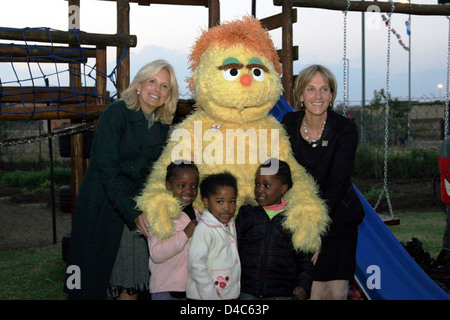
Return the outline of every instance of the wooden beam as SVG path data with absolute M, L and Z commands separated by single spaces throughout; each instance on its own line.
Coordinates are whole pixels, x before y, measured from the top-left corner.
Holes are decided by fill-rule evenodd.
M 394 2 L 395 8 L 394 13 L 417 15 L 450 16 L 450 5 L 425 5 Z M 347 0 L 317 0 L 313 1 L 307 0 L 292 0 L 292 5 L 295 7 L 304 7 L 324 9 L 344 11 L 347 9 Z M 379 11 L 388 13 L 391 12 L 391 5 L 389 2 L 367 1 L 350 1 L 349 11 L 372 12 L 370 6 L 375 6 Z M 282 6 L 284 2 L 283 0 L 273 0 L 273 4 L 277 6 Z
M 91 58 L 96 56 L 96 48 L 82 48 L 72 49 L 68 47 L 48 46 L 37 46 L 33 45 L 29 46 L 15 45 L 9 45 L 0 44 L 0 56 L 17 57 L 47 57 L 61 59 L 80 58 L 82 57 L 87 58 Z
M 71 192 L 72 196 L 71 207 L 72 217 L 75 210 L 75 205 L 78 193 L 79 188 L 81 184 L 82 179 L 84 175 L 83 160 L 83 143 L 82 134 L 76 134 L 70 135 L 71 147 Z M 80 64 L 76 63 L 69 63 L 70 75 L 70 87 L 81 87 L 81 69 Z M 68 2 L 69 8 L 75 6 L 79 8 L 80 6 L 80 0 L 69 0 Z M 80 24 L 73 24 L 73 25 L 69 23 L 69 28 L 72 28 L 75 35 L 79 30 L 75 27 Z M 71 119 L 70 122 L 73 125 L 78 123 L 79 119 Z M 72 47 L 77 47 L 77 43 L 70 43 L 69 46 Z
M 0 107 L 0 120 L 27 120 L 64 119 L 97 119 L 104 111 L 107 108 L 108 104 L 82 106 L 78 105 L 68 105 L 61 108 L 57 108 L 53 106 L 48 106 L 44 105 L 36 106 L 29 104 L 29 106 Z M 177 104 L 177 107 L 173 123 L 175 124 L 181 122 L 183 119 L 194 111 L 195 100 L 189 99 L 180 99 Z
M 76 104 L 91 103 L 95 104 L 99 98 L 96 92 L 96 87 L 34 87 L 30 86 L 14 87 L 0 87 L 0 103 L 42 103 L 47 102 L 55 104 Z
M 103 105 L 107 103 L 107 83 L 106 79 L 107 69 L 107 60 L 106 47 L 97 47 L 96 66 L 96 90 L 97 96 L 101 98 L 97 100 L 97 104 Z
M 283 75 L 282 79 L 283 89 L 284 87 L 283 95 L 287 102 L 292 106 L 294 101 L 293 94 L 293 49 L 292 51 L 293 43 L 293 31 L 292 27 L 293 23 L 293 13 L 292 0 L 284 0 L 282 8 L 282 49 L 283 47 L 282 56 L 282 69 Z
M 172 123 L 175 124 L 180 123 L 183 119 L 194 111 L 195 100 L 191 99 L 181 99 L 179 100 L 178 101 L 177 106 L 174 118 Z
M 118 46 L 117 51 L 116 60 L 118 64 L 117 71 L 117 92 L 119 99 L 122 92 L 129 86 L 130 80 L 130 53 L 127 46 Z M 117 0 L 117 31 L 119 34 L 130 35 L 130 11 L 129 0 Z
M 218 0 L 208 0 L 208 4 L 209 10 L 208 9 L 209 17 L 208 16 L 209 23 L 208 21 L 209 28 L 213 27 L 219 24 L 220 22 L 220 1 Z
M 35 57 L 23 58 L 25 57 L 12 58 L 3 56 L 0 56 L 0 62 L 26 63 L 64 63 L 66 64 L 70 62 L 81 63 L 87 63 L 87 58 L 75 58 L 69 59 L 57 57 L 52 58 L 46 57 Z
M 21 107 L 17 106 L 11 107 L 0 107 L 0 120 L 29 120 L 62 119 L 96 119 L 101 115 L 107 106 L 108 105 L 89 105 L 85 106 L 75 105 L 70 105 L 59 108 L 52 106 L 48 106 L 29 106 Z
M 128 2 L 132 3 L 136 3 L 143 6 L 148 6 L 152 4 L 156 4 L 177 5 L 199 6 L 209 7 L 208 6 L 208 4 L 209 0 L 131 0 Z M 103 1 L 118 1 L 116 0 L 100 0 Z
M 266 28 L 269 30 L 273 30 L 282 27 L 283 15 L 282 13 L 275 15 L 261 19 L 260 20 L 261 24 Z M 297 9 L 293 9 L 292 12 L 292 23 L 296 23 L 297 21 Z
M 299 58 L 299 47 L 297 46 L 293 46 L 292 49 L 292 57 L 293 61 L 297 61 Z M 282 64 L 283 62 L 283 50 L 285 49 L 278 49 L 277 51 L 276 49 L 279 58 Z
M 20 29 L 0 27 L 0 39 L 20 41 L 29 41 L 53 43 L 62 43 L 76 45 L 88 45 L 113 46 L 117 47 L 121 46 L 126 47 L 136 47 L 137 43 L 137 38 L 135 35 L 117 34 L 109 34 L 87 33 L 78 31 L 58 31 L 54 30 L 50 31 L 45 29 L 29 29 L 31 28 Z

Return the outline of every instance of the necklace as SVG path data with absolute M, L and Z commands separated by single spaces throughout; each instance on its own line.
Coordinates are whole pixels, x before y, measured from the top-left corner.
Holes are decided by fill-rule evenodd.
M 319 142 L 323 133 L 326 122 L 326 119 L 323 123 L 320 134 L 319 135 L 317 138 L 318 139 L 310 139 L 309 137 L 305 119 L 303 121 L 303 128 L 305 135 L 305 139 L 310 143 L 313 148 L 317 147 L 318 143 L 318 140 Z

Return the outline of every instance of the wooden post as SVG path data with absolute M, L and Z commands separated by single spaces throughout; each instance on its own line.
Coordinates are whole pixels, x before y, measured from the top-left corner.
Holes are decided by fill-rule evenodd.
M 220 0 L 208 0 L 209 16 L 209 28 L 213 27 L 220 24 Z
M 82 133 L 71 135 L 71 202 L 71 206 L 72 220 L 79 188 L 81 184 L 82 179 L 84 175 L 83 154 L 83 144 Z M 75 63 L 69 63 L 70 75 L 70 85 L 73 87 L 81 87 L 81 69 L 79 64 Z M 78 14 L 79 12 L 80 0 L 68 0 L 69 8 L 72 6 L 78 6 Z M 80 122 L 75 120 L 71 120 L 71 125 Z M 79 25 L 79 23 L 69 23 L 69 26 L 74 25 Z M 79 19 L 79 15 L 76 17 L 71 16 L 71 19 Z
M 127 47 L 117 47 L 117 61 L 119 61 L 124 53 L 127 52 L 120 62 L 117 69 L 117 98 L 120 99 L 120 93 L 126 89 L 129 85 L 130 81 L 130 53 Z M 130 28 L 129 13 L 130 11 L 129 0 L 117 0 L 117 32 L 121 34 L 130 35 Z
M 106 76 L 107 61 L 106 48 L 105 46 L 97 46 L 96 55 L 96 85 L 97 95 L 101 96 L 97 101 L 97 105 L 102 105 L 108 103 L 105 98 L 107 89 Z
M 282 21 L 282 64 L 282 82 L 284 90 L 283 96 L 290 105 L 294 108 L 293 89 L 293 35 L 292 37 L 293 30 L 292 26 L 293 22 L 293 15 L 292 0 L 283 0 L 282 11 L 283 18 Z

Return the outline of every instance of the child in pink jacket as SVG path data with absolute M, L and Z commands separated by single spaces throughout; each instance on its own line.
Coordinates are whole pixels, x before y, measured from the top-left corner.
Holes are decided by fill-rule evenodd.
M 177 161 L 176 163 L 172 163 L 167 167 L 166 182 L 166 186 L 167 190 L 172 191 L 174 196 L 179 199 L 184 206 L 180 216 L 173 220 L 176 231 L 174 235 L 168 239 L 161 241 L 151 235 L 149 241 L 149 248 L 150 256 L 149 265 L 151 274 L 150 279 L 150 289 L 152 300 L 177 300 L 186 298 L 186 287 L 188 279 L 187 261 L 189 244 L 189 239 L 192 235 L 199 219 L 200 213 L 191 206 L 198 194 L 199 174 L 196 164 Z

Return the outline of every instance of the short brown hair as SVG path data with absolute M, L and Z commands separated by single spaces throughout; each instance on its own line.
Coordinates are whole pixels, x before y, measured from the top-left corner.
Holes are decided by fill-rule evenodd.
M 327 110 L 332 110 L 336 96 L 337 86 L 337 82 L 335 77 L 333 73 L 327 68 L 321 65 L 316 64 L 308 67 L 302 70 L 297 77 L 294 84 L 294 97 L 296 106 L 299 110 L 303 110 L 306 108 L 300 103 L 300 99 L 306 87 L 310 82 L 316 73 L 320 73 L 325 83 L 329 86 L 332 97 L 329 105 Z

